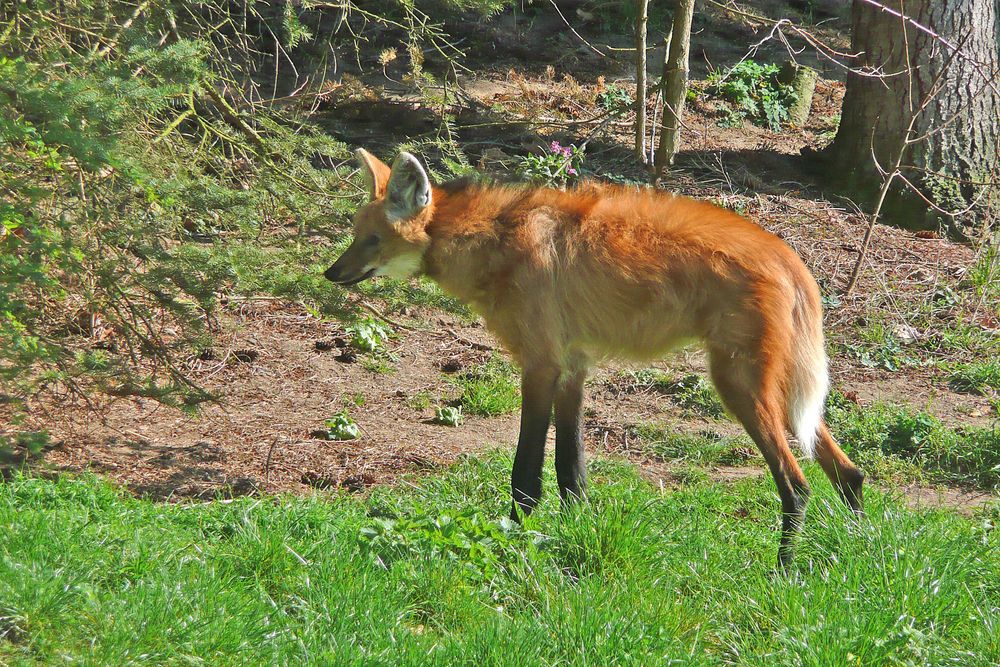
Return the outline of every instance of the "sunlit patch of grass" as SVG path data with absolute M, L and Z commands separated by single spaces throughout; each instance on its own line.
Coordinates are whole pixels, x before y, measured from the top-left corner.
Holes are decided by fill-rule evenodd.
M 520 375 L 517 367 L 499 356 L 494 356 L 486 363 L 475 367 L 454 377 L 453 380 L 462 392 L 459 400 L 466 414 L 485 416 L 493 416 L 515 412 L 520 406 Z
M 668 396 L 672 402 L 692 414 L 718 419 L 726 415 L 725 409 L 715 389 L 707 379 L 695 373 L 690 373 L 677 377 L 654 368 L 625 371 L 621 376 L 633 385 L 633 389 L 650 390 Z
M 645 452 L 676 463 L 686 463 L 702 466 L 733 465 L 744 463 L 753 457 L 756 447 L 747 435 L 731 436 L 723 436 L 711 431 L 705 431 L 694 433 L 678 430 L 668 425 L 644 423 L 634 428 L 639 440 L 639 445 Z
M 967 272 L 966 278 L 974 289 L 977 296 L 985 303 L 993 305 L 995 315 L 1000 316 L 1000 245 L 994 244 L 985 247 L 978 260 Z
M 593 461 L 589 501 L 561 510 L 550 465 L 546 469 L 547 496 L 522 527 L 508 522 L 510 456 L 501 453 L 466 459 L 446 472 L 405 486 L 375 488 L 367 498 L 339 495 L 174 505 L 134 499 L 92 477 L 49 480 L 15 477 L 0 488 L 0 663 L 171 664 L 577 664 L 583 650 L 592 664 L 732 664 L 761 665 L 926 664 L 995 665 L 1000 659 L 1000 530 L 1000 509 L 969 518 L 941 510 L 910 510 L 899 497 L 873 487 L 866 493 L 867 515 L 859 519 L 846 510 L 815 465 L 805 467 L 815 492 L 790 573 L 775 570 L 780 509 L 769 478 L 722 484 L 694 475 L 677 491 L 657 490 L 640 478 L 632 466 L 601 459 Z
M 895 330 L 880 315 L 870 314 L 862 325 L 853 330 L 851 341 L 843 344 L 842 351 L 865 367 L 894 372 L 906 367 L 918 366 L 921 362 L 915 348 L 911 348 L 901 341 Z
M 878 404 L 861 408 L 834 392 L 828 402 L 827 418 L 835 435 L 848 454 L 866 471 L 884 479 L 927 479 L 940 482 L 973 485 L 986 489 L 1000 489 L 1000 429 L 993 427 L 949 426 L 928 413 L 901 406 Z
M 427 409 L 432 405 L 434 398 L 432 394 L 429 391 L 423 390 L 416 393 L 407 399 L 407 405 L 414 410 L 422 411 Z
M 949 385 L 957 391 L 986 395 L 1000 392 L 1000 362 L 993 359 L 985 360 L 985 359 L 967 363 L 952 364 L 948 377 Z

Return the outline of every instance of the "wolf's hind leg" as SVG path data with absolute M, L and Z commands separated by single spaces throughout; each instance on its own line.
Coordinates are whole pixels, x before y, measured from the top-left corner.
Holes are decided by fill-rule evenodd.
M 809 485 L 790 448 L 784 427 L 785 415 L 784 403 L 776 384 L 768 375 L 767 364 L 751 361 L 743 355 L 731 355 L 722 350 L 710 350 L 712 379 L 725 405 L 743 425 L 764 456 L 777 486 L 782 506 L 782 525 L 778 556 L 779 565 L 787 568 L 793 557 L 794 541 L 802 526 L 810 493 Z
M 865 475 L 841 449 L 830 433 L 826 424 L 822 422 L 817 433 L 816 450 L 816 456 L 823 470 L 843 499 L 852 510 L 858 513 L 863 512 L 863 484 Z

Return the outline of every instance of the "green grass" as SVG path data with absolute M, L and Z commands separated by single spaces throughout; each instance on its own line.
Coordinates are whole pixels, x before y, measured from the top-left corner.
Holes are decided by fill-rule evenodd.
M 862 409 L 834 393 L 828 402 L 827 417 L 833 432 L 845 450 L 859 466 L 877 478 L 900 481 L 914 479 L 926 479 L 938 482 L 976 486 L 988 490 L 1000 490 L 1000 425 L 989 427 L 962 426 L 951 427 L 930 414 L 907 407 L 880 403 Z
M 422 390 L 407 399 L 407 405 L 414 410 L 421 411 L 428 409 L 434 400 L 434 396 L 428 391 Z
M 894 372 L 904 367 L 919 366 L 922 362 L 915 348 L 905 345 L 897 336 L 892 327 L 881 313 L 870 313 L 851 333 L 850 342 L 844 343 L 840 351 L 857 360 L 862 366 Z
M 981 299 L 984 304 L 993 304 L 994 313 L 1000 316 L 1000 244 L 993 243 L 985 246 L 977 262 L 969 270 L 966 276 L 977 297 Z
M 957 391 L 984 395 L 994 392 L 1000 392 L 1000 362 L 991 359 L 953 365 L 948 375 L 949 385 Z
M 770 481 L 750 480 L 727 486 L 700 481 L 664 494 L 640 480 L 631 466 L 600 460 L 592 462 L 591 503 L 561 514 L 548 477 L 549 495 L 523 529 L 499 519 L 507 513 L 509 456 L 468 459 L 441 476 L 422 478 L 415 486 L 376 489 L 371 497 L 249 498 L 193 505 L 157 504 L 128 497 L 92 478 L 16 479 L 0 486 L 0 663 L 170 664 L 601 665 L 694 664 L 703 665 L 994 665 L 1000 658 L 1000 536 L 997 513 L 968 519 L 945 511 L 909 511 L 898 498 L 873 490 L 867 494 L 869 516 L 858 521 L 846 512 L 813 465 L 806 470 L 817 491 L 790 575 L 774 570 L 779 507 Z
M 703 466 L 738 465 L 747 462 L 758 451 L 752 440 L 747 435 L 731 436 L 723 436 L 711 431 L 705 431 L 694 433 L 680 431 L 669 425 L 655 424 L 640 424 L 635 429 L 643 450 L 655 456 L 675 462 Z
M 697 374 L 691 373 L 678 377 L 653 368 L 644 369 L 624 371 L 623 377 L 638 388 L 650 390 L 668 396 L 673 403 L 684 409 L 687 413 L 715 419 L 723 418 L 727 413 L 715 389 L 707 379 Z
M 454 383 L 461 389 L 460 403 L 466 414 L 482 416 L 493 416 L 510 413 L 519 409 L 521 403 L 519 371 L 514 365 L 499 355 L 495 355 L 487 362 L 471 369 L 453 378 Z
M 879 403 L 862 408 L 834 391 L 828 402 L 826 416 L 833 432 L 848 455 L 874 479 L 897 483 L 930 482 L 974 487 L 988 491 L 1000 492 L 1000 423 L 990 426 L 952 426 L 926 412 L 899 405 Z M 712 467 L 744 464 L 757 455 L 757 448 L 747 435 L 724 436 L 707 429 L 694 433 L 670 424 L 642 423 L 634 427 L 639 447 L 647 453 L 680 466 L 693 467 Z M 683 474 L 697 476 L 697 471 L 687 469 Z

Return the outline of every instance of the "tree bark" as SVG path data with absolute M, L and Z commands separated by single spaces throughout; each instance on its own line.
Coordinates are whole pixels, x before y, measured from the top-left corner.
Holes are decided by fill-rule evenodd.
M 815 89 L 818 73 L 812 68 L 789 61 L 783 65 L 778 75 L 779 82 L 792 87 L 795 93 L 795 101 L 788 111 L 790 125 L 794 127 L 801 127 L 807 122 Z
M 853 195 L 869 201 L 885 180 L 876 163 L 885 171 L 902 155 L 900 177 L 888 193 L 883 213 L 893 223 L 912 228 L 945 226 L 961 236 L 973 234 L 978 220 L 988 219 L 996 210 L 995 182 L 1000 132 L 1000 93 L 997 4 L 990 0 L 877 0 L 878 7 L 870 0 L 852 1 L 852 51 L 859 54 L 851 65 L 876 76 L 849 73 L 841 121 L 835 140 L 825 152 L 834 173 L 842 175 L 841 186 Z M 924 198 L 945 211 L 935 210 Z M 906 136 L 912 119 L 914 129 Z
M 648 0 L 638 0 L 638 11 L 636 23 L 636 90 L 635 111 L 636 115 L 635 128 L 635 151 L 637 159 L 645 164 L 646 146 L 646 127 L 647 63 L 646 54 L 648 11 Z
M 687 88 L 691 27 L 695 0 L 677 0 L 675 8 L 668 54 L 664 64 L 663 83 L 664 108 L 663 113 L 661 138 L 656 152 L 654 164 L 654 183 L 667 167 L 672 164 L 679 144 L 679 133 L 682 122 L 683 110 Z

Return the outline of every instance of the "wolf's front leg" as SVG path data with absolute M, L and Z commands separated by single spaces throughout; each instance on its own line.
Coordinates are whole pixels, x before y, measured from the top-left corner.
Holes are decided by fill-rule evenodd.
M 583 498 L 586 490 L 586 468 L 582 432 L 582 423 L 581 414 L 583 398 L 583 388 L 587 371 L 582 370 L 562 375 L 560 379 L 555 396 L 555 415 L 556 437 L 555 463 L 560 494 L 564 502 Z
M 512 471 L 512 488 L 513 500 L 511 518 L 516 521 L 520 521 L 520 514 L 528 515 L 541 498 L 544 449 L 551 418 L 554 394 L 559 372 L 556 368 L 526 366 L 522 376 L 522 405 L 519 438 Z

